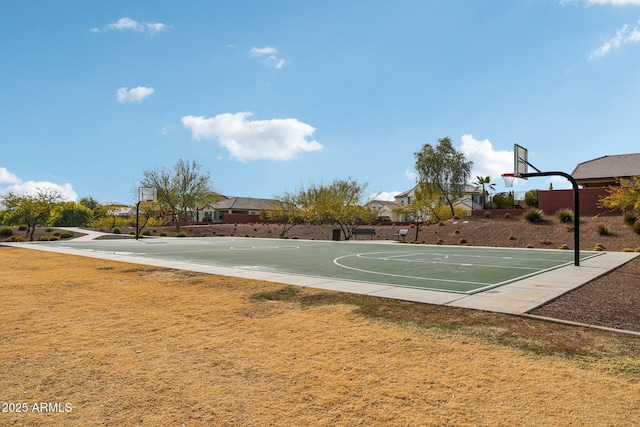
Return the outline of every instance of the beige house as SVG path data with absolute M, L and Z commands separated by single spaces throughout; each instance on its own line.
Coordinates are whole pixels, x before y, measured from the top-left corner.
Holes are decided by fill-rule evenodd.
M 473 210 L 482 210 L 482 189 L 479 187 L 471 185 L 466 185 L 460 197 L 453 201 L 454 208 L 458 208 L 464 211 L 466 215 L 470 215 Z M 395 203 L 397 207 L 411 204 L 415 199 L 415 192 L 417 185 L 410 190 L 395 196 Z M 409 219 L 399 214 L 397 221 L 409 221 Z
M 214 222 L 223 222 L 225 214 L 240 214 L 259 215 L 264 210 L 274 209 L 272 208 L 277 201 L 273 199 L 250 198 L 242 197 L 228 197 L 222 196 L 223 198 L 214 203 L 212 203 L 198 209 L 197 216 L 197 221 Z
M 395 211 L 396 202 L 392 201 L 372 200 L 366 204 L 366 207 L 377 214 L 377 221 L 397 221 L 397 215 Z

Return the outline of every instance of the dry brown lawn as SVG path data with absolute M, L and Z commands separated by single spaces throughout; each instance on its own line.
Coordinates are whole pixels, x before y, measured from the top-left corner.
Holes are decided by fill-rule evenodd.
M 549 426 L 640 426 L 640 338 L 501 315 L 361 297 L 241 279 L 170 270 L 0 246 L 0 399 L 3 403 L 0 425 L 21 425 L 268 426 L 311 425 L 366 426 L 494 426 L 498 425 Z M 17 404 L 26 404 L 27 413 L 6 412 Z

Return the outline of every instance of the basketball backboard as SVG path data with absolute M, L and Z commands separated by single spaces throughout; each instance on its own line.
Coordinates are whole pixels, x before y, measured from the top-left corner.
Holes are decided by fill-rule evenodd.
M 157 192 L 156 188 L 140 187 L 139 188 L 139 202 L 143 202 L 152 203 L 156 201 L 157 199 Z
M 528 173 L 528 150 L 525 148 L 517 144 L 514 144 L 514 177 L 526 179 L 526 177 L 521 176 Z

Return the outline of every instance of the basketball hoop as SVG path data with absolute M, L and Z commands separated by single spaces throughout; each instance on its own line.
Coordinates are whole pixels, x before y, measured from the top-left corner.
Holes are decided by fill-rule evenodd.
M 504 181 L 505 187 L 506 187 L 510 188 L 514 186 L 514 183 L 516 178 L 514 174 L 515 173 L 505 173 L 501 175 Z

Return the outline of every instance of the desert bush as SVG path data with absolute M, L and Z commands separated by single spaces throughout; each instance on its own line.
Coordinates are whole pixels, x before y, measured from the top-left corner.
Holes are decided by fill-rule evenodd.
M 23 224 L 21 225 L 19 225 L 18 228 L 19 231 L 25 231 L 27 230 L 27 226 Z
M 634 212 L 628 212 L 624 214 L 623 219 L 624 223 L 629 225 L 633 225 L 637 222 L 638 218 L 637 214 Z
M 597 234 L 601 236 L 606 236 L 610 235 L 609 229 L 603 224 L 599 224 L 597 228 Z
M 606 249 L 602 244 L 598 243 L 597 242 L 593 249 L 593 251 L 602 251 Z
M 558 248 L 561 250 L 568 250 L 569 248 L 569 246 L 565 244 L 563 244 Z
M 49 236 L 43 235 L 38 238 L 39 241 L 48 241 L 50 240 Z
M 570 209 L 562 209 L 557 211 L 555 215 L 558 220 L 563 223 L 568 223 L 573 221 L 574 219 L 574 212 Z
M 73 237 L 73 232 L 69 231 L 65 231 L 60 234 L 60 238 L 64 239 Z
M 508 240 L 516 240 L 516 237 L 512 235 L 509 235 L 508 238 Z
M 622 247 L 621 252 L 633 252 L 633 249 L 631 248 L 625 248 L 627 247 L 623 248 Z
M 178 232 L 177 234 L 176 232 L 176 237 L 186 237 L 186 234 L 182 232 Z
M 13 242 L 25 242 L 25 240 L 22 236 L 18 236 L 12 235 L 8 240 L 8 241 Z
M 167 233 L 165 232 L 161 232 L 159 235 L 162 237 L 167 237 Z
M 0 236 L 7 237 L 11 236 L 13 235 L 13 231 L 12 228 L 8 227 L 3 227 L 5 228 L 0 229 Z
M 51 236 L 50 236 L 48 240 L 51 241 L 56 241 L 60 240 L 59 236 L 53 235 Z
M 437 239 L 436 244 L 441 245 L 445 242 L 444 241 L 442 238 L 438 238 L 440 239 Z
M 459 244 L 466 244 L 468 243 L 466 239 L 462 238 L 459 240 Z
M 527 248 L 535 248 L 535 246 L 531 244 L 528 244 L 524 247 Z
M 509 213 L 505 213 L 504 215 L 504 219 L 509 219 L 511 218 L 511 214 Z
M 533 223 L 537 223 L 541 222 L 544 218 L 544 214 L 542 210 L 535 208 L 531 208 L 526 211 L 523 216 L 523 219 L 528 222 Z
M 113 234 L 121 234 L 121 229 L 117 227 L 113 229 Z
M 488 212 L 484 212 L 484 216 L 485 218 L 489 218 L 491 217 L 491 213 L 487 211 Z
M 150 230 L 146 230 L 144 231 L 143 231 L 142 235 L 145 236 L 151 236 L 151 232 Z

